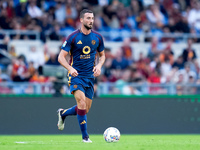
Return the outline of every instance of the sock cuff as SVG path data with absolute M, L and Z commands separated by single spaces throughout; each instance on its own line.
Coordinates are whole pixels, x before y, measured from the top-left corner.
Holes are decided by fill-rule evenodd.
M 77 108 L 77 114 L 82 116 L 86 115 L 86 109 L 82 110 Z

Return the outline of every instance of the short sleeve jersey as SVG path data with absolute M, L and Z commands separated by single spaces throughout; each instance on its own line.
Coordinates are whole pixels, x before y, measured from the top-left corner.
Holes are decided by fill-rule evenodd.
M 83 34 L 79 29 L 78 29 L 68 36 L 66 41 L 63 44 L 61 48 L 62 49 L 70 53 L 71 56 L 70 65 L 77 70 L 78 74 L 79 77 L 83 77 L 92 78 L 94 77 L 93 73 L 93 69 L 95 64 L 95 57 L 97 52 L 102 52 L 104 49 L 104 45 L 102 36 L 98 33 L 92 30 L 91 31 L 88 35 Z

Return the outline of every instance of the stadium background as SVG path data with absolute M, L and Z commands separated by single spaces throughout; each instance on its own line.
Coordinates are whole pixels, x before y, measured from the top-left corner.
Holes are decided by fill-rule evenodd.
M 102 69 L 102 75 L 97 78 L 95 101 L 91 113 L 87 116 L 94 119 L 96 128 L 91 128 L 91 132 L 96 133 L 102 133 L 105 128 L 113 124 L 120 127 L 119 128 L 122 133 L 200 133 L 200 117 L 199 113 L 200 107 L 199 95 L 200 89 L 199 67 L 200 61 L 200 42 L 200 2 L 197 0 L 155 0 L 91 0 L 21 0 L 0 0 L 0 42 L 0 101 L 1 121 L 4 120 L 0 127 L 0 134 L 43 134 L 58 133 L 53 125 L 46 127 L 45 122 L 41 116 L 42 111 L 46 112 L 50 110 L 52 118 L 47 116 L 49 125 L 56 121 L 57 117 L 55 112 L 58 105 L 70 104 L 74 102 L 69 96 L 69 91 L 67 83 L 66 71 L 58 64 L 57 57 L 60 47 L 70 33 L 80 27 L 79 16 L 79 12 L 84 8 L 88 8 L 94 11 L 95 15 L 94 29 L 103 35 L 105 43 L 106 61 Z M 128 119 L 124 118 L 124 122 L 116 121 L 116 117 L 120 109 L 122 113 L 121 118 L 129 113 Z M 95 114 L 99 115 L 103 112 L 105 119 L 95 122 Z M 73 131 L 73 126 L 70 126 L 70 132 L 64 131 L 64 133 L 78 133 L 78 129 Z M 25 125 L 21 117 L 26 117 L 30 122 Z M 149 124 L 153 126 L 147 128 L 144 124 Z M 32 123 L 32 131 L 28 126 Z M 100 106 L 106 107 L 101 111 Z M 130 106 L 139 106 L 134 109 Z M 139 114 L 142 118 L 136 118 Z M 128 122 L 130 117 L 132 122 Z M 39 127 L 34 129 L 34 126 Z

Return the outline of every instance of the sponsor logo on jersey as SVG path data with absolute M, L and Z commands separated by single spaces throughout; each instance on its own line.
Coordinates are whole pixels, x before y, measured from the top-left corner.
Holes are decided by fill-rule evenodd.
M 90 58 L 90 54 L 86 55 L 80 55 L 80 59 L 89 59 Z
M 88 46 L 85 46 L 83 49 L 83 53 L 85 54 L 89 54 L 91 50 L 92 49 Z
M 81 40 L 80 40 L 76 43 L 78 44 L 82 44 Z

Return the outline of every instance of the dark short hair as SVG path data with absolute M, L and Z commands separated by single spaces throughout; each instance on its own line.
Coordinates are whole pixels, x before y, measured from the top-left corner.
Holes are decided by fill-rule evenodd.
M 83 9 L 80 13 L 80 18 L 84 18 L 84 14 L 87 13 L 92 13 L 94 12 L 88 9 Z

